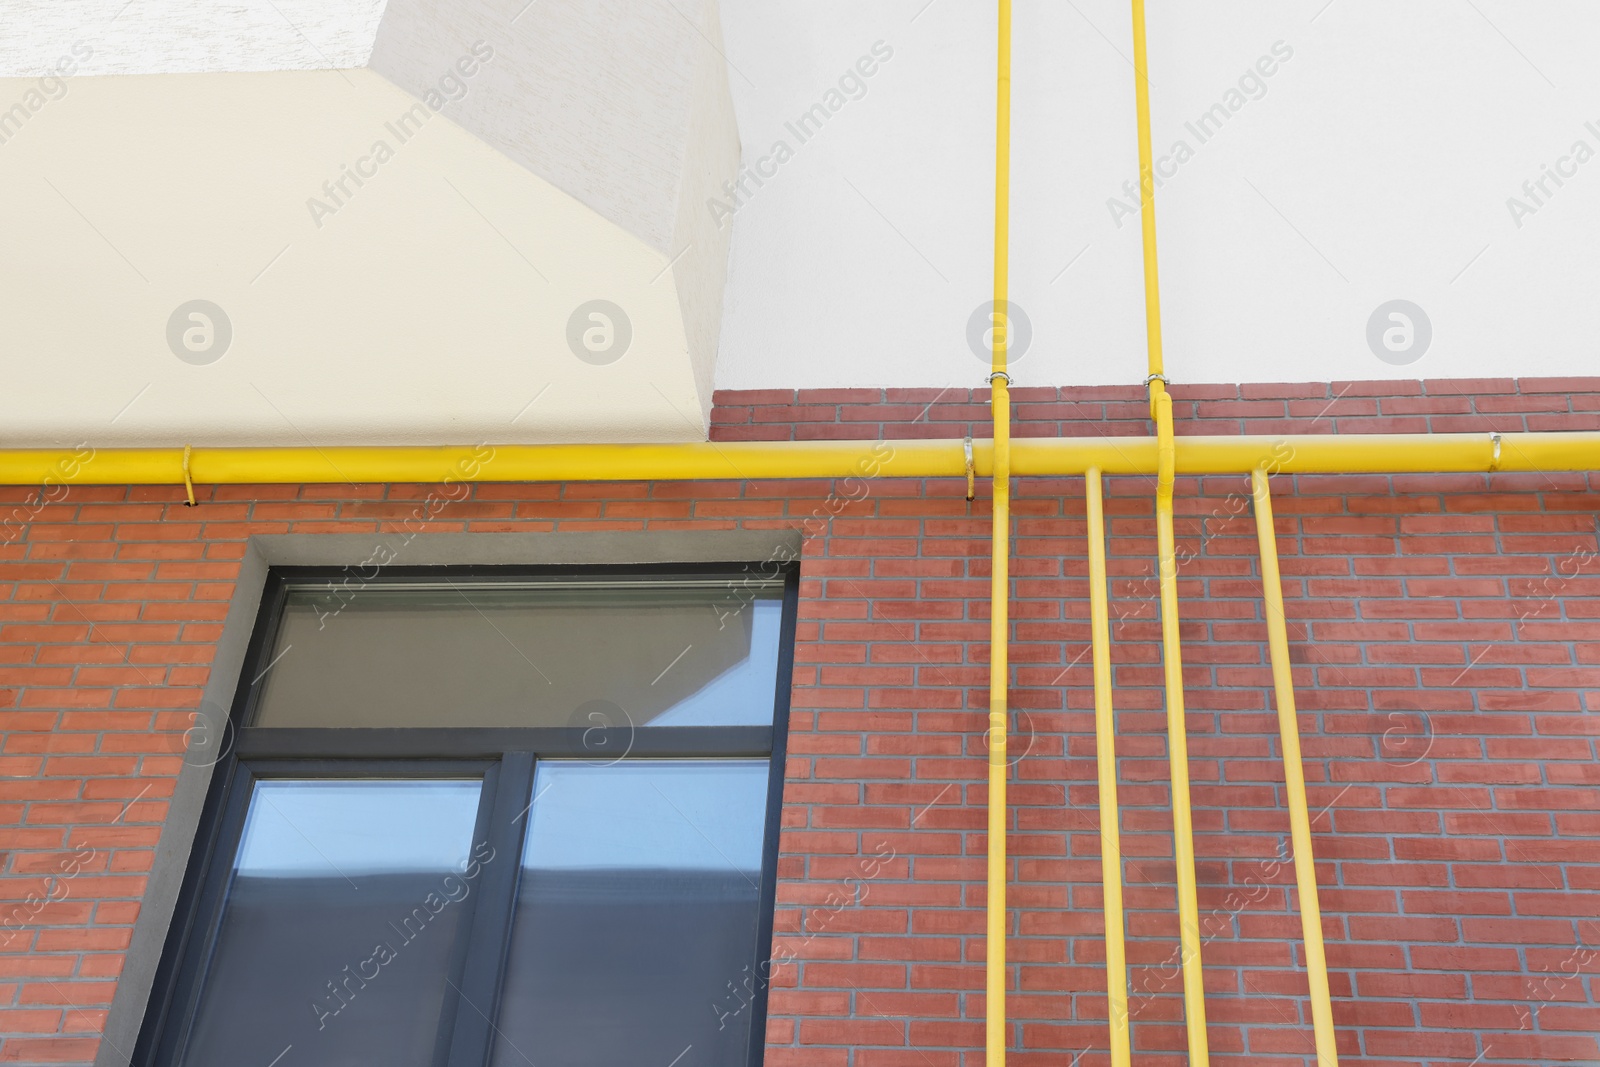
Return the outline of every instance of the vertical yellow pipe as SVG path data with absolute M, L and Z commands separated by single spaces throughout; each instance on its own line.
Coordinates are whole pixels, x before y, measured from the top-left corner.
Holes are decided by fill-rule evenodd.
M 994 441 L 993 461 L 992 556 L 987 838 L 986 962 L 986 1067 L 1003 1067 L 1008 1043 L 1005 1006 L 1007 911 L 1006 907 L 1008 806 L 1006 795 L 1008 712 L 1009 482 L 1010 474 L 1008 344 L 1008 275 L 1011 0 L 999 0 L 998 17 L 993 342 L 990 382 Z
M 993 417 L 995 425 L 992 554 L 987 838 L 986 991 L 986 1066 L 1003 1067 L 1007 1042 L 1005 1013 L 1007 912 L 1006 905 L 1007 867 L 1006 833 L 1008 824 L 1007 773 L 1008 592 L 1009 488 L 1007 428 L 1009 402 L 1003 378 L 996 378 L 993 387 Z
M 1106 932 L 1106 967 L 1112 1067 L 1129 1067 L 1131 1061 L 1124 928 L 1124 921 L 1109 628 L 1105 538 L 1101 472 L 1097 467 L 1086 471 L 1087 533 L 1089 566 L 1093 673 L 1094 681 L 1104 919 Z
M 1181 961 L 1189 1058 L 1192 1067 L 1208 1064 L 1208 1054 L 1192 818 L 1178 609 L 1173 508 L 1175 458 L 1170 395 L 1156 383 L 1152 383 L 1158 426 L 1157 534 L 1159 565 L 1163 662 L 1174 834 L 1175 871 L 1180 925 Z
M 1152 138 L 1149 116 L 1149 91 L 1144 0 L 1132 0 L 1134 62 L 1136 82 L 1137 135 L 1140 166 L 1141 213 L 1149 375 L 1158 378 L 1163 374 L 1163 355 L 1159 295 Z
M 1337 1067 L 1337 1056 L 1306 791 L 1294 694 L 1269 482 L 1266 472 L 1259 469 L 1251 473 L 1270 655 L 1284 763 L 1292 842 L 1318 1062 L 1319 1067 Z
M 1184 706 L 1173 525 L 1173 494 L 1176 464 L 1170 395 L 1166 391 L 1161 334 L 1145 12 L 1143 0 L 1132 0 L 1138 146 L 1140 159 L 1141 213 L 1151 415 L 1157 426 L 1158 478 L 1156 502 L 1164 678 L 1165 686 L 1182 971 L 1190 1067 L 1207 1065 L 1208 1054 Z

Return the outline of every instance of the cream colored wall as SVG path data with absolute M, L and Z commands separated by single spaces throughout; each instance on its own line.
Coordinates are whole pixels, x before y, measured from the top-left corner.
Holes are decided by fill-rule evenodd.
M 703 439 L 711 398 L 729 237 L 702 208 L 706 192 L 732 176 L 739 157 L 715 0 L 544 0 L 512 7 L 475 0 L 338 0 L 332 3 L 249 0 L 237 6 L 18 3 L 22 32 L 0 47 L 0 88 L 0 194 L 17 209 L 0 215 L 0 276 L 9 279 L 14 312 L 0 318 L 0 349 L 13 366 L 0 401 L 0 442 L 15 444 L 428 442 Z M 210 319 L 188 319 L 191 312 L 231 322 L 232 341 L 187 359 L 168 332 L 204 343 Z
M 693 439 L 701 436 L 700 407 L 668 256 L 495 151 L 370 71 L 78 78 L 0 148 L 0 231 L 1 351 L 5 354 L 6 388 L 0 391 L 0 435 L 6 444 L 239 443 L 254 444 Z M 634 336 L 624 356 L 607 366 L 584 362 L 569 348 L 565 327 L 574 308 L 602 294 L 627 309 Z M 196 297 L 218 304 L 232 323 L 232 343 L 214 363 L 191 365 L 168 347 L 168 316 Z M 323 186 L 355 166 L 374 173 L 337 205 Z M 394 125 L 406 113 L 429 117 L 403 142 Z M 0 101 L 17 97 L 30 82 L 3 80 Z M 382 142 L 393 154 L 379 164 L 373 150 Z M 312 212 L 313 199 L 336 210 Z
M 702 426 L 710 403 L 730 232 L 707 213 L 704 203 L 738 168 L 739 146 L 729 89 L 717 0 L 519 0 L 513 5 L 422 0 L 390 0 L 372 53 L 372 68 L 419 97 L 437 86 L 439 74 L 476 40 L 493 43 L 498 55 L 451 110 L 452 119 L 525 168 L 571 194 L 669 257 L 700 402 L 682 409 L 685 419 Z

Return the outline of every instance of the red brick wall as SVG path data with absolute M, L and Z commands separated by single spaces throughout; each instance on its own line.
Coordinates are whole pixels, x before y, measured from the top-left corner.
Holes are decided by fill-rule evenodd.
M 1600 571 L 1594 512 L 1600 499 L 1580 477 L 1330 478 L 1279 479 L 1279 526 L 1341 1045 L 1350 1063 L 1538 1063 L 1596 1057 L 1600 996 L 1600 788 L 1594 738 L 1600 729 Z M 799 962 L 774 1000 L 772 1063 L 892 1065 L 976 1063 L 982 1041 L 986 515 L 953 492 L 891 483 L 855 517 L 836 519 L 807 567 L 807 625 L 802 628 L 780 923 Z M 1312 1048 L 1290 886 L 1280 764 L 1243 477 L 1180 485 L 1184 641 L 1211 1041 L 1217 1060 L 1301 1063 Z M 1076 1051 L 1105 1044 L 1094 746 L 1080 481 L 1023 481 L 1017 496 L 1012 706 L 1017 710 L 1011 1015 L 1017 1064 L 1069 1063 Z M 1184 1063 L 1179 991 L 1149 486 L 1129 478 L 1109 483 L 1113 611 L 1135 1042 L 1144 1062 Z
M 1214 385 L 1174 385 L 1172 389 L 1177 434 L 1506 432 L 1600 430 L 1600 377 Z M 725 390 L 717 392 L 711 421 L 714 441 L 985 437 L 990 433 L 987 390 L 921 388 L 893 389 Z M 1063 387 L 1019 385 L 1013 389 L 1013 434 L 1024 437 L 1152 435 L 1145 390 L 1139 386 Z
M 1347 1063 L 1533 1064 L 1597 1058 L 1600 1005 L 1600 574 L 1596 486 L 1578 474 L 1274 479 L 1340 1043 Z M 427 522 L 429 531 L 807 528 L 779 897 L 779 967 L 771 1006 L 769 1064 L 941 1067 L 981 1062 L 988 511 L 955 481 L 871 480 L 863 482 L 483 485 Z M 0 542 L 0 942 L 0 1062 L 87 1062 L 93 1054 L 208 666 L 247 534 L 404 530 L 429 486 L 200 487 L 202 507 L 182 508 L 180 488 L 77 487 L 42 505 L 37 489 L 0 489 L 7 511 L 27 519 Z M 1303 1063 L 1311 1045 L 1286 849 L 1277 743 L 1244 478 L 1179 482 L 1181 588 L 1211 1041 L 1218 1062 Z M 1012 1038 L 1016 1065 L 1068 1065 L 1083 1048 L 1104 1049 L 1105 1009 L 1081 479 L 1025 479 L 1017 483 L 1013 618 Z M 1149 484 L 1134 477 L 1107 483 L 1135 1046 L 1144 1062 L 1183 1063 Z

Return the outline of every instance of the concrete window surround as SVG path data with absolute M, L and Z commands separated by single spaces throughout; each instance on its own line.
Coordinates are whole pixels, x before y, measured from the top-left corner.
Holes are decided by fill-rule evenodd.
M 758 531 L 433 534 L 410 542 L 397 566 L 496 565 L 573 565 L 760 562 L 772 558 L 799 559 L 803 539 L 799 530 Z M 182 767 L 157 848 L 154 863 L 95 1062 L 96 1067 L 126 1067 L 138 1037 L 216 762 L 194 761 Z M 270 568 L 283 566 L 362 566 L 376 546 L 373 536 L 338 534 L 259 535 L 249 539 L 200 707 L 223 722 L 233 702 Z

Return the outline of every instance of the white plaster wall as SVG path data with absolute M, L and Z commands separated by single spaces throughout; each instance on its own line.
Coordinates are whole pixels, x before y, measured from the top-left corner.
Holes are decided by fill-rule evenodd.
M 391 0 L 372 53 L 372 67 L 416 96 L 434 88 L 443 71 L 476 40 L 491 44 L 499 60 L 486 70 L 457 110 L 457 121 L 514 160 L 665 251 L 671 238 L 685 131 L 691 106 L 690 84 L 694 55 L 694 29 L 663 0 L 539 0 L 511 19 L 502 8 L 470 0 Z M 514 0 L 513 12 L 528 0 Z
M 699 46 L 695 48 L 689 120 L 678 185 L 674 234 L 668 248 L 696 383 L 708 421 L 712 404 L 732 230 L 731 220 L 707 209 L 706 202 L 720 194 L 722 185 L 737 175 L 741 155 L 726 63 L 718 3 L 709 0 L 699 6 Z
M 1598 374 L 1600 158 L 1591 159 L 1517 226 L 1506 201 L 1581 139 L 1600 154 L 1600 68 L 1593 60 L 1600 6 L 1575 0 L 1292 0 L 1276 3 L 1149 1 L 1154 141 L 1161 156 L 1181 137 L 1196 150 L 1158 194 L 1167 369 L 1178 383 Z M 746 166 L 786 139 L 796 153 L 737 210 L 717 382 L 721 388 L 981 384 L 984 369 L 963 337 L 970 312 L 989 299 L 992 269 L 994 5 L 953 0 L 724 0 L 724 24 Z M 1144 378 L 1145 354 L 1138 218 L 1116 225 L 1106 202 L 1137 177 L 1130 19 L 1126 0 L 1018 0 L 1015 13 L 1012 296 L 1034 323 L 1033 347 L 1014 365 L 1018 384 L 1130 383 Z M 1366 343 L 1367 320 L 1382 302 L 1413 300 L 1433 324 L 1431 347 L 1408 366 L 1380 362 Z M 894 57 L 803 146 L 784 128 L 880 39 Z M 1204 145 L 1183 127 L 1219 100 L 1278 41 L 1294 53 Z
M 83 59 L 76 72 L 85 74 L 194 73 L 332 69 L 362 66 L 370 55 L 385 0 L 182 0 L 6 0 L 0 4 L 0 76 L 36 77 L 50 73 L 61 57 L 76 53 Z

